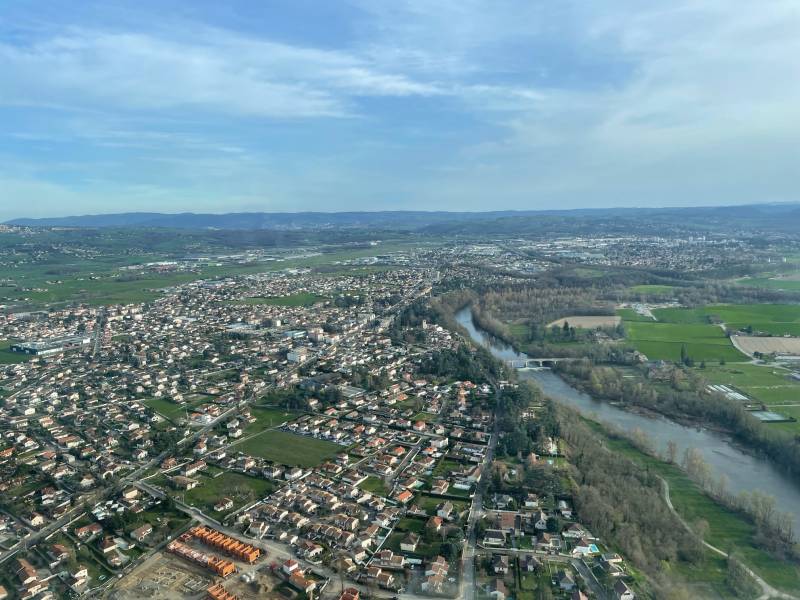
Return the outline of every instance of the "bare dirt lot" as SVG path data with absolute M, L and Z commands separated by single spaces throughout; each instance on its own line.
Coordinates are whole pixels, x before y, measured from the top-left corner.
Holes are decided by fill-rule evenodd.
M 749 355 L 759 352 L 765 354 L 771 354 L 773 353 L 791 355 L 800 355 L 800 338 L 766 337 L 744 336 L 732 336 L 732 340 L 735 346 Z
M 242 600 L 270 600 L 274 599 L 287 600 L 285 596 L 275 589 L 281 582 L 268 572 L 267 563 L 256 565 L 239 564 L 239 573 L 224 579 L 216 578 L 200 567 L 166 552 L 156 554 L 147 560 L 124 578 L 116 585 L 109 597 L 115 600 L 196 600 L 205 598 L 207 589 L 212 583 L 220 582 L 226 590 Z M 246 579 L 242 577 L 243 572 L 249 574 Z
M 117 584 L 110 596 L 115 599 L 124 600 L 152 599 L 181 600 L 200 597 L 215 579 L 200 568 L 167 553 L 156 553 Z
M 578 328 L 593 329 L 600 327 L 615 327 L 621 322 L 621 317 L 608 315 L 610 316 L 572 316 L 559 319 L 550 323 L 548 327 L 556 326 L 563 327 L 564 322 L 568 322 L 570 326 Z

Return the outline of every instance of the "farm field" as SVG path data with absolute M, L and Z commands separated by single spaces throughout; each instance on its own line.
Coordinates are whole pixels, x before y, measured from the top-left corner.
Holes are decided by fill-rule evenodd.
M 780 304 L 751 304 L 749 305 L 710 305 L 693 309 L 677 308 L 657 309 L 653 311 L 659 322 L 694 324 L 709 323 L 711 319 L 720 322 L 724 322 L 729 329 L 744 329 L 750 327 L 754 330 L 775 335 L 795 335 L 800 336 L 800 305 Z
M 800 291 L 800 279 L 784 277 L 759 277 L 757 278 L 745 278 L 736 280 L 737 284 L 749 287 L 765 288 L 766 289 L 788 291 Z
M 710 383 L 728 385 L 744 393 L 756 401 L 765 404 L 768 409 L 788 417 L 800 418 L 800 382 L 790 378 L 788 370 L 768 365 L 763 366 L 750 364 L 733 364 L 722 366 L 709 366 L 705 369 L 696 371 Z M 786 423 L 770 423 L 768 427 L 789 431 L 796 433 L 800 432 L 800 422 L 788 422 Z
M 679 361 L 681 357 L 681 348 L 685 346 L 689 357 L 696 361 L 742 361 L 748 358 L 735 349 L 720 327 L 712 325 L 664 323 L 651 322 L 626 322 L 626 336 L 640 352 L 644 353 L 650 360 L 660 360 Z
M 620 316 L 610 315 L 605 316 L 572 316 L 559 319 L 548 324 L 548 327 L 562 327 L 566 321 L 571 327 L 593 329 L 600 327 L 616 327 L 621 321 Z
M 633 321 L 646 322 L 654 322 L 653 318 L 637 313 L 633 308 L 621 308 L 616 310 L 616 314 L 621 318 L 623 322 Z
M 800 338 L 770 337 L 742 336 L 733 336 L 735 344 L 745 352 L 751 355 L 757 352 L 764 354 L 800 355 Z
M 279 463 L 292 466 L 309 467 L 315 466 L 345 450 L 343 446 L 327 441 L 276 430 L 268 430 L 233 446 L 232 450 L 263 458 Z

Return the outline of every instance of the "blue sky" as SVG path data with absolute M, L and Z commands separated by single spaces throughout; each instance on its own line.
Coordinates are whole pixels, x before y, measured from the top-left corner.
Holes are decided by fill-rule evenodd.
M 800 200 L 800 6 L 796 1 L 682 0 L 659 1 L 413 0 L 92 1 L 5 0 L 0 11 L 0 218 L 133 211 L 193 212 L 418 209 L 468 210 L 725 204 Z

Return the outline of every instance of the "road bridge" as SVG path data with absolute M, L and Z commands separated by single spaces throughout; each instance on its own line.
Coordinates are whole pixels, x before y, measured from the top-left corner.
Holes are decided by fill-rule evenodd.
M 507 360 L 506 363 L 510 368 L 520 369 L 524 368 L 551 367 L 561 362 L 570 362 L 580 359 L 565 357 L 548 357 L 546 358 L 538 358 L 516 359 Z

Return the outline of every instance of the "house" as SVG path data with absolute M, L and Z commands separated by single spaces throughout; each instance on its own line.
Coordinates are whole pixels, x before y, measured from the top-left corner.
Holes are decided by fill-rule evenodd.
M 338 600 L 360 600 L 360 592 L 356 588 L 347 588 L 343 590 Z
M 66 547 L 61 544 L 53 544 L 50 548 L 47 553 L 50 560 L 50 568 L 53 569 L 61 563 L 69 558 L 69 553 Z
M 183 476 L 179 475 L 171 478 L 171 482 L 173 486 L 177 489 L 187 490 L 191 490 L 199 485 L 199 481 Z
M 443 519 L 438 516 L 433 516 L 426 522 L 426 528 L 434 532 L 439 532 L 441 528 L 443 523 Z
M 539 498 L 537 494 L 533 493 L 527 493 L 524 503 L 524 507 L 528 509 L 534 509 L 539 507 Z
M 287 559 L 282 566 L 282 570 L 286 575 L 290 575 L 299 569 L 299 565 L 296 561 L 292 559 Z
M 569 538 L 578 539 L 586 536 L 588 533 L 584 527 L 577 523 L 572 523 L 565 528 L 562 533 L 562 537 Z
M 74 530 L 74 534 L 82 541 L 86 541 L 103 531 L 102 526 L 98 523 L 92 523 L 85 526 L 79 527 Z
M 100 550 L 105 554 L 109 554 L 117 550 L 117 543 L 110 537 L 106 537 L 99 543 Z
M 489 530 L 487 529 L 484 535 L 483 546 L 502 546 L 506 545 L 506 532 L 499 530 Z
M 576 584 L 572 574 L 562 569 L 557 574 L 556 579 L 560 588 L 565 591 L 571 591 L 576 588 Z
M 561 540 L 558 536 L 551 534 L 547 533 L 543 533 L 538 536 L 537 542 L 537 546 L 541 549 L 547 551 L 559 550 L 562 547 Z
M 231 498 L 225 497 L 214 505 L 213 509 L 217 512 L 221 512 L 232 509 L 235 504 Z
M 499 554 L 494 554 L 492 560 L 492 569 L 495 574 L 506 574 L 509 569 L 509 560 L 507 555 Z
M 437 516 L 443 519 L 450 519 L 453 514 L 454 509 L 454 505 L 450 501 L 446 501 L 438 505 L 436 515 Z
M 487 587 L 487 592 L 490 597 L 494 600 L 505 600 L 508 594 L 508 591 L 502 579 L 497 578 L 491 581 Z
M 441 575 L 429 575 L 426 579 L 421 586 L 423 592 L 430 593 L 442 593 L 445 577 Z
M 138 542 L 142 542 L 145 538 L 151 534 L 153 530 L 152 526 L 149 524 L 145 524 L 133 530 L 130 533 L 131 538 Z
M 404 490 L 395 496 L 396 501 L 402 504 L 406 504 L 413 498 L 413 494 L 408 490 Z
M 548 515 L 543 511 L 539 510 L 534 513 L 532 519 L 535 529 L 542 531 L 547 530 L 547 525 Z
M 520 558 L 520 567 L 522 571 L 529 572 L 535 572 L 541 567 L 541 563 L 533 554 L 527 554 Z
M 578 540 L 573 548 L 572 553 L 574 555 L 580 555 L 584 556 L 598 552 L 597 546 L 585 538 L 580 538 L 582 539 Z
M 429 563 L 425 571 L 425 575 L 429 577 L 432 576 L 439 576 L 446 577 L 449 571 L 449 566 L 446 559 L 440 555 Z
M 303 574 L 298 571 L 294 571 L 290 576 L 288 581 L 291 586 L 308 595 L 313 592 L 317 585 L 314 581 L 306 578 Z
M 394 583 L 394 574 L 387 572 L 381 572 L 376 578 L 378 585 L 384 588 L 391 588 Z
M 420 542 L 420 536 L 414 532 L 410 532 L 400 543 L 400 550 L 407 552 L 415 552 L 417 547 Z
M 625 582 L 621 579 L 617 579 L 614 585 L 613 589 L 614 593 L 614 597 L 618 600 L 635 600 L 635 594 Z

